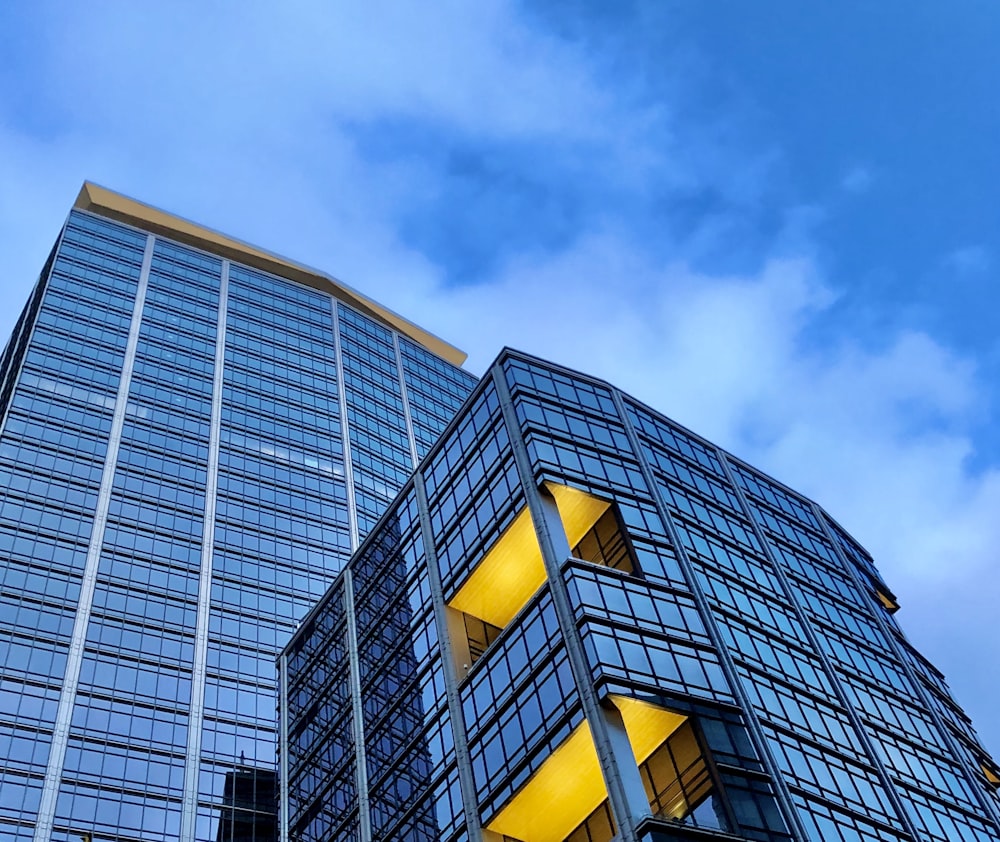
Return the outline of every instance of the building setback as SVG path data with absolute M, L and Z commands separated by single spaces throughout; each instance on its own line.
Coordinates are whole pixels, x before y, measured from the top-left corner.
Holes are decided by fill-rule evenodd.
M 513 351 L 504 351 L 321 602 L 307 617 L 279 659 L 281 839 L 295 842 L 465 840 L 492 842 L 609 842 L 727 839 L 832 842 L 999 840 L 997 772 L 939 673 L 912 648 L 895 622 L 896 600 L 865 551 L 819 506 L 606 384 Z
M 276 653 L 386 508 L 477 381 L 461 369 L 462 353 L 330 277 L 98 187 L 85 184 L 0 361 L 0 840 L 73 840 L 271 840 L 275 836 Z

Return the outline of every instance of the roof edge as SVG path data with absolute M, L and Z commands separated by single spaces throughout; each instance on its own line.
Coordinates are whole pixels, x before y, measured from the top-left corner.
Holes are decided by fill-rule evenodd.
M 321 271 L 293 261 L 90 182 L 84 181 L 73 208 L 92 212 L 215 254 L 328 293 L 401 333 L 455 366 L 461 366 L 467 358 L 466 353 L 362 294 L 341 281 Z

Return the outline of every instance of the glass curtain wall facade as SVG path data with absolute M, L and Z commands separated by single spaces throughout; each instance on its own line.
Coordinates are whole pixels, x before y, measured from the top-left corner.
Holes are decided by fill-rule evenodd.
M 77 208 L 71 214 L 0 362 L 0 837 L 6 840 L 246 840 L 272 840 L 276 832 L 276 654 L 408 477 L 417 459 L 475 383 L 475 378 L 437 355 L 320 279 L 313 288 L 233 259 L 233 248 L 217 253 L 181 243 L 194 226 L 157 215 L 147 230 Z
M 893 614 L 898 605 L 865 551 L 819 506 L 606 384 L 513 351 L 505 350 L 279 659 L 282 740 L 280 757 L 281 839 L 294 842 L 473 841 L 493 842 L 662 842 L 689 839 L 984 842 L 1000 838 L 996 769 L 940 675 L 908 643 Z

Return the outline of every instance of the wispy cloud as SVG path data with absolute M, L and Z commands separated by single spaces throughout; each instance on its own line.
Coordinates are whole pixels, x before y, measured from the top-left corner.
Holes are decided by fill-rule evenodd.
M 945 266 L 961 276 L 980 275 L 990 270 L 993 264 L 992 256 L 989 249 L 982 245 L 968 245 L 956 249 L 946 255 L 943 262 Z
M 869 167 L 861 165 L 857 165 L 850 168 L 843 176 L 840 183 L 843 190 L 848 193 L 855 194 L 859 194 L 867 192 L 872 186 L 874 179 L 874 175 L 872 171 Z

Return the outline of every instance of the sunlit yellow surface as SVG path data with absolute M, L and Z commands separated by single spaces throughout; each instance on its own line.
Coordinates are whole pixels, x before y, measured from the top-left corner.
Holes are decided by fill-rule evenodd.
M 584 722 L 546 759 L 538 770 L 488 826 L 489 830 L 529 842 L 560 842 L 608 797 L 589 727 Z
M 981 766 L 984 775 L 989 783 L 994 786 L 1000 786 L 1000 779 L 995 772 L 985 765 Z
M 630 697 L 611 695 L 610 699 L 621 713 L 627 735 L 633 751 L 637 765 L 642 763 L 686 720 L 686 716 L 667 710 L 659 706 Z
M 878 598 L 883 605 L 890 613 L 894 613 L 899 610 L 899 604 L 887 594 L 879 589 L 876 589 L 876 593 Z
M 556 502 L 568 541 L 571 548 L 575 547 L 583 537 L 596 523 L 608 508 L 610 503 L 585 492 L 566 486 L 546 482 L 546 487 L 552 494 Z
M 84 183 L 73 207 L 103 215 L 192 246 L 216 253 L 224 257 L 298 282 L 334 295 L 359 310 L 387 324 L 455 365 L 461 365 L 466 359 L 465 353 L 327 274 L 292 261 L 89 182 Z
M 523 509 L 480 563 L 449 604 L 453 608 L 476 617 L 503 629 L 546 580 L 540 549 L 528 509 Z

